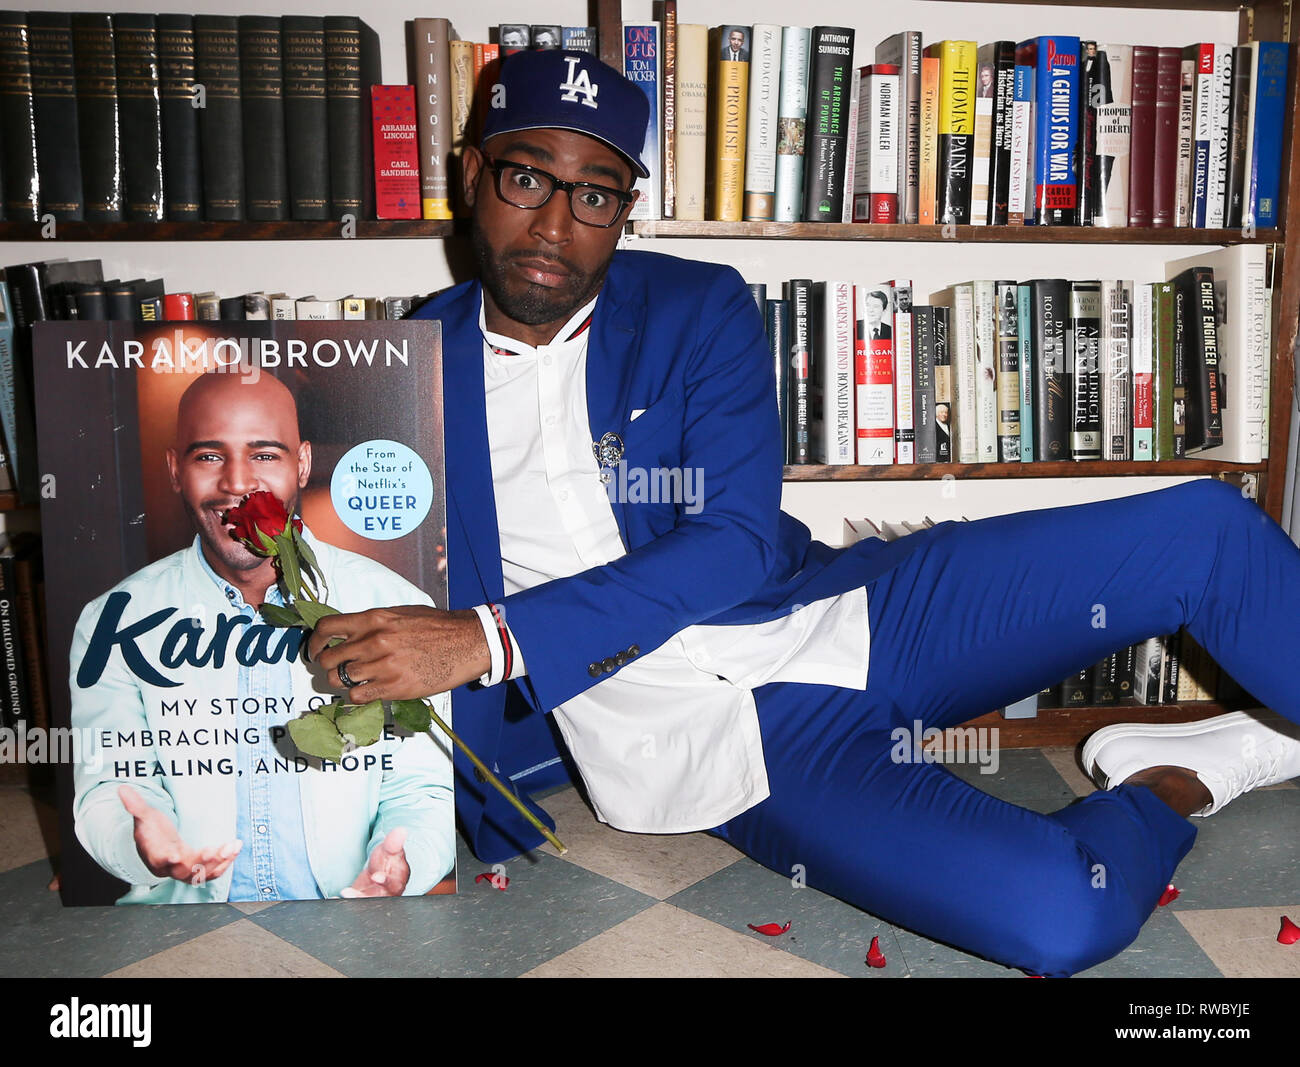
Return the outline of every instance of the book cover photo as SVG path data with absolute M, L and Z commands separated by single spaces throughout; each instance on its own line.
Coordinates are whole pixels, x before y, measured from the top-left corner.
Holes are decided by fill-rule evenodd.
M 38 323 L 34 336 L 49 649 L 53 685 L 52 721 L 68 751 L 58 778 L 63 900 L 66 905 L 267 901 L 455 892 L 454 804 L 450 741 L 412 725 L 410 702 L 353 706 L 306 655 L 307 629 L 331 609 L 346 613 L 399 605 L 447 606 L 440 331 L 437 322 L 139 322 Z M 256 528 L 279 537 L 274 561 L 235 537 L 260 506 Z M 449 697 L 443 693 L 429 707 L 450 723 Z

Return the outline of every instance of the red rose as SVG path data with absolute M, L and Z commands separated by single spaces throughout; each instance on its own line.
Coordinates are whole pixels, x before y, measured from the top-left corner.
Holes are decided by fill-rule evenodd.
M 224 517 L 226 522 L 233 524 L 232 537 L 260 551 L 261 541 L 258 535 L 259 530 L 269 538 L 274 538 L 284 533 L 290 518 L 288 511 L 282 502 L 272 493 L 265 491 L 257 491 L 245 497 L 241 503 L 228 511 Z M 304 524 L 295 517 L 292 521 L 295 529 L 301 532 Z

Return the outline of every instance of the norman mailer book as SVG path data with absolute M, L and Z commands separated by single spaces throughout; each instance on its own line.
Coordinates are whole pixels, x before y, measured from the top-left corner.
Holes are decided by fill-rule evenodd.
M 437 322 L 252 321 L 134 323 L 81 321 L 39 323 L 34 332 L 48 627 L 53 719 L 67 751 L 59 773 L 63 899 L 66 904 L 192 903 L 376 896 L 375 869 L 406 896 L 454 891 L 454 811 L 450 748 L 445 738 L 397 726 L 394 706 L 341 707 L 326 675 L 305 657 L 305 630 L 281 624 L 288 617 L 319 618 L 306 590 L 343 613 L 404 604 L 447 606 L 440 331 Z M 285 563 L 281 582 L 234 536 L 229 508 L 270 507 L 258 527 L 273 534 L 281 504 L 300 520 L 301 568 Z M 446 695 L 432 701 L 441 717 L 450 714 Z

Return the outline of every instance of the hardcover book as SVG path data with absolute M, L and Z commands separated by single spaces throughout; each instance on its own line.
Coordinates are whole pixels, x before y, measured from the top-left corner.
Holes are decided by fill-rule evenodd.
M 806 166 L 804 184 L 803 222 L 841 222 L 844 210 L 846 162 L 852 80 L 854 29 L 845 27 L 817 26 L 812 32 Z
M 651 174 L 646 178 L 638 178 L 635 187 L 642 192 L 628 216 L 632 220 L 661 218 L 663 214 L 663 195 L 664 183 L 661 147 L 662 127 L 661 100 L 662 66 L 661 29 L 659 23 L 624 23 L 623 74 L 646 94 L 649 105 L 649 120 L 641 156 Z
M 709 193 L 710 201 L 709 218 L 720 221 L 741 221 L 743 217 L 744 170 L 749 74 L 749 48 L 750 26 L 723 26 L 710 33 L 710 49 L 716 57 L 709 89 L 711 100 L 709 138 L 711 147 Z
M 351 716 L 319 668 L 305 661 L 303 629 L 271 623 L 288 605 L 289 574 L 259 590 L 245 580 L 257 558 L 233 538 L 227 510 L 256 489 L 273 494 L 298 518 L 321 600 L 344 612 L 401 604 L 447 605 L 438 323 L 87 323 L 46 323 L 35 331 L 42 466 L 59 488 L 42 500 L 50 656 L 54 665 L 53 722 L 67 758 L 61 762 L 62 891 L 65 904 L 200 903 L 376 895 L 378 884 L 366 874 L 400 851 L 405 895 L 454 891 L 454 810 L 449 746 L 442 734 L 410 733 L 382 705 Z M 337 757 L 306 755 L 294 741 L 302 721 L 337 734 Z M 446 715 L 445 695 L 433 704 Z

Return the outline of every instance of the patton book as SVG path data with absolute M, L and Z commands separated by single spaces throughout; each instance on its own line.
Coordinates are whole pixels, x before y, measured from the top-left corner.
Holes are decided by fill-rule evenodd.
M 49 649 L 53 670 L 52 719 L 69 757 L 61 763 L 62 893 L 65 904 L 192 903 L 355 896 L 370 856 L 399 827 L 405 828 L 406 895 L 454 891 L 454 807 L 449 745 L 393 724 L 386 708 L 370 709 L 373 744 L 339 746 L 335 759 L 306 755 L 294 743 L 289 724 L 309 713 L 337 733 L 338 691 L 304 655 L 304 630 L 269 624 L 282 595 L 273 575 L 261 591 L 239 583 L 257 559 L 233 539 L 224 512 L 255 488 L 271 492 L 299 519 L 326 602 L 344 612 L 401 604 L 447 605 L 439 326 L 421 322 L 47 323 L 36 329 L 38 425 L 43 467 L 60 489 L 42 499 Z M 132 827 L 151 811 L 171 824 L 190 850 L 232 848 L 233 855 L 167 864 Z

